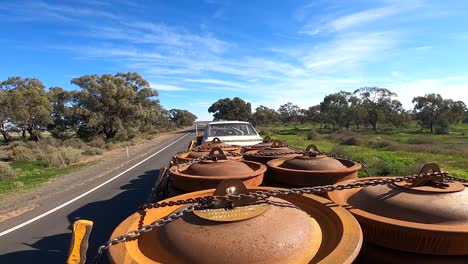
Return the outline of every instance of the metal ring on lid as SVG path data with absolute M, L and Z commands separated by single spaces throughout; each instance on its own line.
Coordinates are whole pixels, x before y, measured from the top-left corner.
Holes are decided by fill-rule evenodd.
M 267 166 L 269 171 L 268 178 L 278 183 L 293 186 L 314 186 L 334 184 L 341 181 L 352 179 L 357 179 L 358 170 L 362 167 L 359 163 L 341 159 L 337 159 L 321 155 L 318 149 L 315 145 L 309 145 L 306 149 L 303 155 L 298 155 L 294 157 L 274 159 L 267 162 Z
M 247 160 L 258 162 L 265 164 L 272 159 L 294 157 L 300 154 L 294 154 L 298 150 L 283 144 L 280 140 L 274 140 L 271 146 L 266 148 L 253 150 L 245 152 L 243 158 Z
M 178 166 L 174 166 L 170 168 L 173 186 L 181 190 L 188 191 L 195 191 L 212 188 L 216 187 L 222 180 L 229 179 L 239 179 L 248 187 L 254 187 L 258 186 L 262 183 L 264 175 L 266 171 L 266 166 L 256 162 L 241 160 L 226 160 L 219 159 L 217 160 L 206 160 L 193 164 L 187 164 Z M 220 149 L 219 149 L 220 153 L 224 152 Z
M 264 148 L 271 147 L 271 146 L 273 143 L 273 139 L 272 139 L 268 136 L 266 136 L 261 143 L 259 143 L 252 145 L 244 146 L 243 148 L 244 152 L 248 152 L 248 151 L 264 149 Z
M 352 263 L 358 254 L 362 243 L 362 234 L 359 225 L 349 212 L 326 199 L 313 195 L 290 195 L 273 199 L 279 202 L 278 206 L 273 205 L 261 216 L 246 220 L 229 223 L 209 223 L 190 214 L 164 226 L 143 234 L 140 238 L 115 245 L 109 248 L 109 259 L 114 263 L 198 263 L 233 263 L 243 258 L 243 263 L 255 260 L 259 263 Z M 130 216 L 114 230 L 112 237 L 135 229 L 140 225 L 148 224 L 179 209 L 182 206 L 165 207 L 147 210 L 144 219 L 137 213 Z M 201 197 L 212 194 L 214 190 L 205 190 L 170 198 L 165 201 Z M 266 190 L 275 188 L 259 187 L 250 190 Z M 285 246 L 292 246 L 287 250 L 279 250 Z M 164 240 L 165 236 L 170 236 L 172 241 Z M 291 217 L 299 221 L 290 221 Z M 279 206 L 289 204 L 294 206 Z M 197 242 L 189 244 L 192 240 Z M 181 256 L 190 257 L 185 259 Z
M 390 184 L 330 192 L 329 194 L 330 199 L 348 209 L 359 221 L 363 229 L 365 241 L 381 246 L 398 250 L 423 254 L 454 255 L 468 255 L 468 205 L 468 189 L 448 192 L 442 190 L 446 188 L 453 188 L 452 184 L 459 186 L 455 183 L 448 182 L 448 186 L 427 185 L 425 190 L 412 189 L 407 186 L 401 186 L 397 184 Z M 361 182 L 367 179 L 350 180 L 344 183 Z M 388 177 L 376 177 L 373 179 L 383 179 Z M 429 191 L 430 187 L 434 190 Z

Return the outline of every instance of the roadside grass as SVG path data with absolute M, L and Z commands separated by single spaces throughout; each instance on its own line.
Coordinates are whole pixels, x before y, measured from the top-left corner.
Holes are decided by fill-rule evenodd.
M 468 124 L 461 124 L 451 127 L 451 133 L 447 135 L 437 135 L 418 131 L 416 126 L 396 131 L 387 131 L 383 133 L 343 131 L 332 133 L 321 133 L 316 125 L 306 124 L 284 126 L 264 127 L 258 128 L 263 137 L 268 135 L 274 139 L 280 140 L 284 143 L 303 149 L 310 144 L 314 144 L 322 151 L 332 152 L 358 160 L 364 161 L 371 175 L 405 175 L 417 173 L 424 163 L 435 162 L 444 170 L 455 176 L 468 178 Z M 319 132 L 318 139 L 308 141 L 307 136 L 311 130 Z M 361 171 L 360 176 L 365 176 Z
M 16 192 L 32 188 L 48 181 L 51 179 L 59 177 L 61 175 L 69 173 L 77 170 L 89 165 L 89 163 L 83 163 L 71 165 L 67 167 L 46 167 L 42 162 L 38 161 L 27 162 L 25 161 L 14 161 L 9 165 L 14 169 L 16 173 L 16 177 L 0 181 L 0 197 L 7 194 L 12 192 Z

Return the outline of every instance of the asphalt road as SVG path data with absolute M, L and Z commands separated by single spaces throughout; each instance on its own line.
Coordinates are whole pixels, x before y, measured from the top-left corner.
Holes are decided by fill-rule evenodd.
M 166 166 L 175 153 L 185 150 L 189 142 L 196 136 L 193 132 L 189 134 L 180 133 L 176 140 L 181 139 L 176 143 L 105 185 L 81 198 L 54 212 L 36 221 L 0 237 L 0 263 L 4 264 L 35 263 L 64 263 L 67 257 L 71 236 L 71 224 L 78 219 L 86 219 L 94 221 L 94 225 L 89 242 L 88 261 L 92 260 L 98 247 L 107 241 L 113 230 L 119 223 L 134 212 L 145 201 L 149 194 L 161 167 Z M 87 186 L 78 188 L 68 193 L 66 197 L 56 197 L 46 205 L 4 223 L 0 224 L 0 233 L 14 226 L 25 222 L 73 199 L 114 177 L 142 160 L 132 162 L 118 171 L 97 179 Z M 163 143 L 152 152 L 158 152 L 175 141 Z

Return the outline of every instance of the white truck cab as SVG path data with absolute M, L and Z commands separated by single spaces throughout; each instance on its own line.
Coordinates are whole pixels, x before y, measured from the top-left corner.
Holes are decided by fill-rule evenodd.
M 263 140 L 255 129 L 249 122 L 241 121 L 218 121 L 208 123 L 204 133 L 203 142 L 212 141 L 216 137 L 227 144 L 244 146 L 257 144 L 262 142 Z

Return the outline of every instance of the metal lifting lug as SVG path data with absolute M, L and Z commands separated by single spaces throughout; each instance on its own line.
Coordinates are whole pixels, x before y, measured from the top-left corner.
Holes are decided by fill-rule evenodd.
M 413 187 L 414 186 L 429 186 L 437 188 L 445 188 L 449 187 L 449 184 L 445 183 L 444 180 L 444 175 L 441 171 L 439 166 L 435 163 L 429 163 L 424 165 L 420 171 L 420 175 L 431 173 L 433 174 L 428 176 L 417 179 L 412 182 Z

